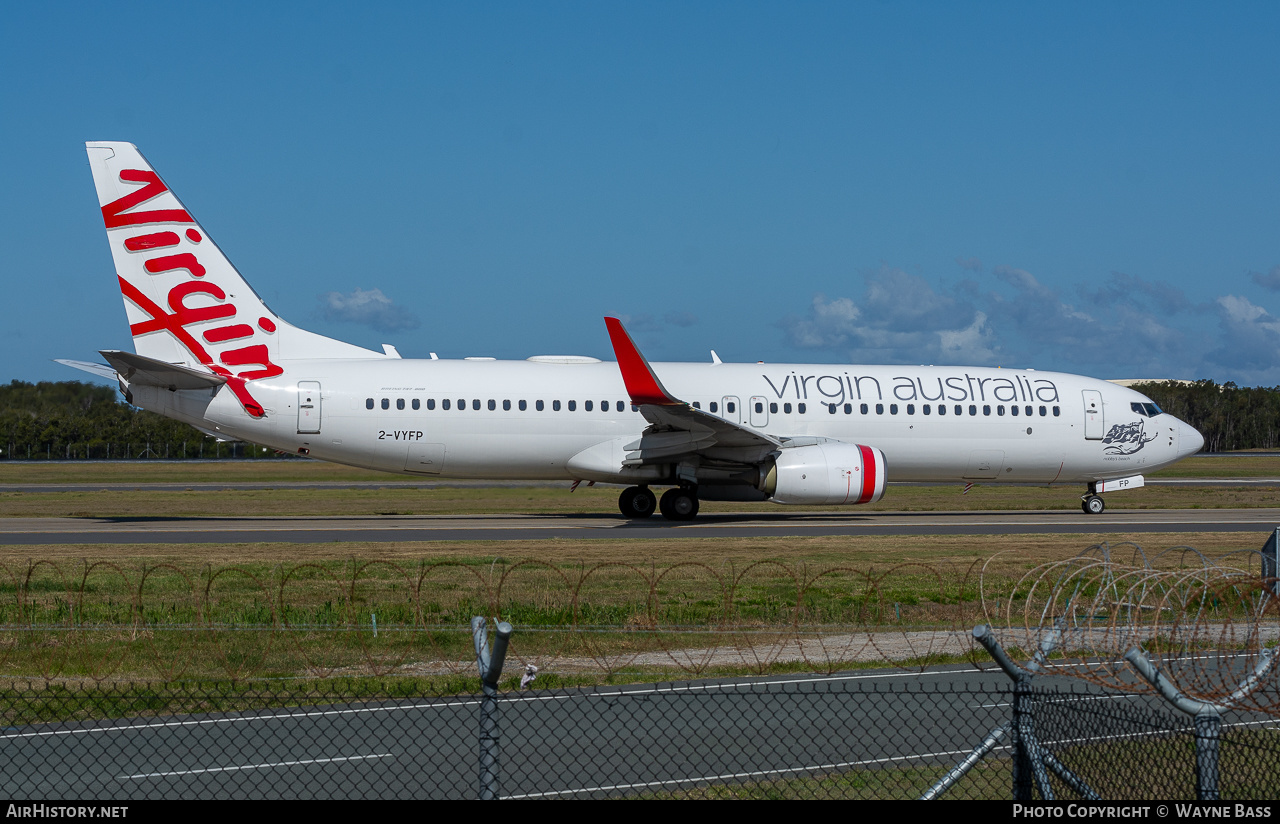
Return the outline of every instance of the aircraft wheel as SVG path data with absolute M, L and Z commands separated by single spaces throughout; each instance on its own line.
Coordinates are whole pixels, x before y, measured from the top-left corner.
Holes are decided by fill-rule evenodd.
M 625 489 L 620 495 L 619 507 L 622 514 L 629 519 L 645 519 L 652 515 L 656 507 L 657 502 L 655 496 L 647 487 L 636 486 Z
M 1102 498 L 1096 495 L 1086 496 L 1082 501 L 1082 510 L 1087 514 L 1097 515 L 1103 513 L 1105 509 L 1105 504 Z
M 661 512 L 666 519 L 676 521 L 692 520 L 697 514 L 699 510 L 699 502 L 695 493 L 688 489 L 680 487 L 671 489 L 664 493 L 659 504 Z

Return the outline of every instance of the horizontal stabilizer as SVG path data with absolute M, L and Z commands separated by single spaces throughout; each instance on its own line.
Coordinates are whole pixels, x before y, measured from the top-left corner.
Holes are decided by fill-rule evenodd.
M 117 372 L 113 367 L 103 364 L 67 359 L 54 359 L 57 363 L 86 372 L 111 381 L 117 380 Z
M 171 390 L 208 389 L 219 387 L 228 381 L 225 377 L 207 372 L 150 358 L 132 353 L 114 350 L 104 350 L 100 352 L 127 383 L 155 386 Z

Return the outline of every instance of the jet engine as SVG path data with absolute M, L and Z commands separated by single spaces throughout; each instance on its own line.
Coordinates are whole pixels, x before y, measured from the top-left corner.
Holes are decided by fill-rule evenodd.
M 886 479 L 886 463 L 883 453 L 874 447 L 830 441 L 806 445 L 782 448 L 761 470 L 761 480 L 757 487 L 775 502 L 782 504 L 858 504 L 878 501 L 883 496 Z

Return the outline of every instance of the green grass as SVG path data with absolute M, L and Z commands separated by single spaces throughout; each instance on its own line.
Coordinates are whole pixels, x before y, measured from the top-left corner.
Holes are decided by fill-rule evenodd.
M 61 492 L 0 492 L 0 517 L 315 516 L 439 515 L 470 514 L 549 514 L 616 515 L 617 487 L 582 487 L 570 494 L 568 482 L 544 486 L 482 487 L 466 484 L 429 486 L 423 478 L 359 470 L 313 460 L 184 463 L 0 462 L 0 484 L 102 484 L 104 489 Z M 891 484 L 884 500 L 863 507 L 781 507 L 771 504 L 704 502 L 704 513 L 811 511 L 841 512 L 1019 510 L 1076 510 L 1081 487 L 1071 485 L 1047 487 L 980 484 L 964 495 L 962 485 L 908 486 Z M 1115 509 L 1272 507 L 1280 496 L 1279 486 L 1246 488 L 1150 486 L 1108 497 L 1108 505 Z M 1280 477 L 1280 458 L 1211 457 L 1187 460 L 1152 477 Z M 367 484 L 353 489 L 297 489 L 188 491 L 147 489 L 155 483 L 309 483 L 313 482 Z M 379 487 L 378 483 L 416 483 L 421 486 Z

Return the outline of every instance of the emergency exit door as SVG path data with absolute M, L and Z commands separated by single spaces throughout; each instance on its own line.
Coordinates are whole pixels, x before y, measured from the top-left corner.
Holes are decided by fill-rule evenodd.
M 297 433 L 302 434 L 314 434 L 321 432 L 321 388 L 319 382 L 311 381 L 304 381 L 298 383 L 298 412 Z
M 1101 440 L 1105 432 L 1104 410 L 1101 392 L 1097 390 L 1083 390 L 1083 394 L 1085 418 L 1085 439 L 1094 440 Z

